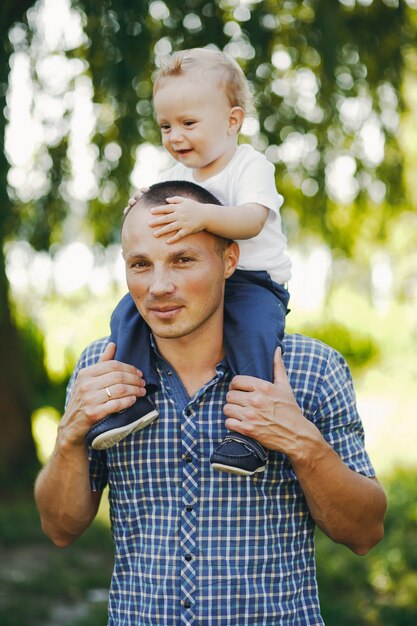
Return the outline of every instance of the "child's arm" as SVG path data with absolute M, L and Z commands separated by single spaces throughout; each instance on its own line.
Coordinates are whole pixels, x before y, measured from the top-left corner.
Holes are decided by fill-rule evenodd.
M 206 230 L 214 234 L 230 239 L 249 239 L 259 234 L 265 224 L 268 214 L 268 209 L 260 204 L 252 203 L 247 203 L 237 206 L 225 206 L 210 204 L 203 204 L 190 199 L 179 196 L 167 198 L 167 205 L 152 208 L 151 213 L 157 217 L 148 223 L 154 230 L 155 237 L 170 233 L 176 233 L 168 239 L 166 243 L 173 243 L 190 234 Z

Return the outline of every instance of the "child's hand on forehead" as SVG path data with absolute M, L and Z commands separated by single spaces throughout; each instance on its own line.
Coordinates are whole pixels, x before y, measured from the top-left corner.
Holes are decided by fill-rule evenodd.
M 152 208 L 151 213 L 157 216 L 148 223 L 154 230 L 155 237 L 157 237 L 171 233 L 176 233 L 167 239 L 168 244 L 174 243 L 191 234 L 199 232 L 207 228 L 209 205 L 203 204 L 191 199 L 180 196 L 175 196 L 166 199 L 167 204 Z

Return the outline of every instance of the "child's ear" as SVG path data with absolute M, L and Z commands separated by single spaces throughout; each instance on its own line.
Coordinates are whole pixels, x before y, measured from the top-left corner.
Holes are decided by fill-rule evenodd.
M 238 106 L 230 108 L 229 117 L 229 134 L 237 134 L 240 130 L 241 126 L 242 126 L 245 115 L 244 109 Z

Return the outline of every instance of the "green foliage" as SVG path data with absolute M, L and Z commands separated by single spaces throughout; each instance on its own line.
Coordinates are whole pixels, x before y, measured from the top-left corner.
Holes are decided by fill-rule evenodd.
M 319 532 L 317 538 L 317 565 L 322 611 L 326 626 L 408 626 L 414 626 L 417 622 L 417 506 L 416 502 L 417 470 L 398 470 L 386 483 L 389 505 L 385 526 L 385 538 L 365 557 L 357 557 L 343 547 L 334 544 Z
M 89 609 L 88 614 L 72 622 L 71 626 L 102 626 L 107 623 L 107 603 L 100 602 L 102 603 L 93 604 Z
M 29 543 L 43 541 L 46 539 L 40 528 L 39 519 L 36 509 L 31 502 L 29 503 L 25 500 L 11 501 L 7 500 L 3 500 L 0 505 L 0 544 L 2 549 L 8 546 L 12 546 L 24 543 Z
M 19 333 L 22 345 L 22 352 L 25 362 L 31 364 L 31 385 L 34 390 L 33 403 L 33 410 L 43 406 L 51 406 L 61 412 L 65 401 L 65 390 L 68 379 L 67 374 L 59 380 L 50 378 L 45 363 L 45 355 L 44 336 L 34 321 L 20 314 L 18 322 Z
M 288 228 L 295 237 L 300 232 L 317 232 L 333 245 L 351 253 L 358 238 L 384 238 L 388 212 L 401 210 L 403 197 L 401 155 L 396 128 L 388 118 L 402 109 L 401 88 L 406 54 L 413 44 L 415 36 L 414 12 L 404 0 L 397 2 L 344 3 L 333 0 L 272 2 L 266 1 L 240 6 L 233 0 L 194 0 L 151 3 L 145 0 L 109 0 L 99 3 L 92 0 L 72 0 L 72 5 L 82 16 L 86 38 L 78 48 L 64 51 L 68 57 L 82 60 L 93 85 L 97 119 L 93 141 L 97 154 L 98 193 L 89 203 L 89 226 L 98 240 L 106 244 L 118 238 L 120 212 L 129 194 L 129 177 L 135 163 L 136 147 L 145 142 L 160 144 L 160 134 L 154 119 L 152 107 L 152 74 L 163 53 L 190 47 L 214 45 L 236 57 L 253 86 L 259 111 L 260 133 L 251 140 L 277 164 L 277 185 L 287 199 L 283 214 L 288 213 Z M 45 248 L 61 238 L 62 223 L 71 206 L 70 199 L 62 193 L 70 174 L 68 130 L 63 123 L 61 139 L 46 146 L 49 183 L 43 195 L 23 204 L 16 201 L 7 222 L 11 239 L 18 234 L 39 248 Z M 354 156 L 355 201 L 340 206 L 331 196 L 326 185 L 327 170 L 337 157 L 346 154 Z M 368 158 L 360 135 L 364 122 L 372 118 L 378 126 L 385 145 L 384 157 L 374 162 Z M 20 37 L 17 48 L 32 55 L 34 81 L 41 94 L 48 91 L 37 73 L 36 45 L 32 47 L 33 19 L 24 38 Z M 369 112 L 359 111 L 357 121 L 349 121 L 343 113 L 343 105 L 360 103 L 369 108 Z M 385 184 L 387 203 L 374 202 L 371 190 L 374 182 Z M 284 145 L 298 146 L 291 150 L 294 158 L 284 158 L 278 149 Z M 112 158 L 106 150 L 111 143 L 119 147 L 119 156 Z M 276 53 L 284 55 L 285 63 L 276 62 Z
M 299 332 L 317 339 L 331 346 L 342 354 L 346 359 L 353 371 L 364 367 L 377 360 L 379 355 L 379 348 L 375 339 L 368 334 L 354 331 L 350 329 L 346 326 L 334 320 L 325 320 L 318 324 L 312 325 L 306 324 Z
M 113 544 L 108 527 L 97 521 L 83 536 L 77 543 L 63 550 L 53 546 L 40 529 L 39 518 L 33 503 L 26 500 L 4 501 L 0 504 L 0 577 L 2 588 L 0 599 L 0 621 L 3 626 L 39 626 L 49 621 L 55 610 L 68 615 L 66 620 L 56 622 L 74 625 L 102 626 L 106 622 L 107 604 L 104 591 L 109 588 L 113 559 Z

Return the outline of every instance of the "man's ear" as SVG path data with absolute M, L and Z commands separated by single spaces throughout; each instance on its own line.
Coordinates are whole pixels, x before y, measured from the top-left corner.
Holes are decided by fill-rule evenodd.
M 229 126 L 228 130 L 229 134 L 236 134 L 239 132 L 244 120 L 245 114 L 244 110 L 238 106 L 230 108 L 228 122 Z
M 240 249 L 238 244 L 234 241 L 227 246 L 224 252 L 224 256 L 225 270 L 224 275 L 226 280 L 233 274 L 237 267 L 240 255 Z

